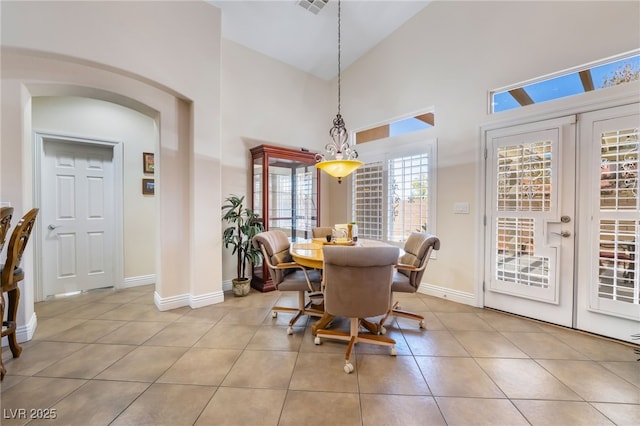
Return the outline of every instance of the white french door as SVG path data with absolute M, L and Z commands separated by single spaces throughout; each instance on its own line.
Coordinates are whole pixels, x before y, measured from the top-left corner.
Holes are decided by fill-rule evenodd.
M 566 326 L 572 326 L 574 255 L 575 166 L 575 116 L 490 131 L 486 134 L 487 152 L 486 256 L 484 286 L 484 300 L 485 306 Z
M 581 115 L 579 132 L 582 146 L 580 161 L 580 231 L 588 247 L 581 251 L 578 261 L 578 291 L 576 319 L 576 328 L 628 341 L 632 340 L 632 335 L 640 332 L 640 269 L 638 256 L 640 252 L 640 206 L 638 170 L 640 115 L 640 104 L 632 104 L 627 106 L 598 111 Z
M 485 306 L 626 341 L 633 341 L 633 335 L 640 333 L 640 205 L 638 171 L 639 165 L 640 105 L 636 104 L 605 109 L 559 119 L 487 131 L 485 272 L 484 301 Z
M 44 139 L 43 144 L 44 153 L 41 176 L 43 240 L 42 278 L 43 294 L 47 296 L 114 286 L 114 272 L 114 171 L 112 147 L 55 141 Z

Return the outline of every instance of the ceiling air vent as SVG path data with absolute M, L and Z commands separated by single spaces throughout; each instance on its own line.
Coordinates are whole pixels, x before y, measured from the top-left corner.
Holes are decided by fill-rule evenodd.
M 315 14 L 318 14 L 321 9 L 327 4 L 329 0 L 300 0 L 297 4 Z

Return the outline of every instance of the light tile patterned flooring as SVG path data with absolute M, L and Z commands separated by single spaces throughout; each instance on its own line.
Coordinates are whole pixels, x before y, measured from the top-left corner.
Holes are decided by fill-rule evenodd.
M 309 320 L 301 319 L 292 336 L 285 333 L 289 315 L 281 314 L 273 320 L 270 309 L 274 304 L 295 306 L 295 297 L 289 294 L 252 292 L 242 299 L 227 293 L 225 303 L 193 310 L 187 307 L 165 312 L 158 311 L 153 304 L 153 285 L 118 291 L 103 290 L 36 304 L 38 326 L 33 340 L 24 344 L 22 357 L 13 360 L 7 347 L 2 351 L 8 373 L 1 385 L 2 425 L 30 424 L 65 425 L 360 425 L 549 425 L 600 424 L 637 425 L 640 418 L 640 365 L 632 347 L 574 331 L 418 294 L 401 297 L 402 307 L 425 314 L 428 330 L 419 330 L 415 322 L 400 320 L 388 324 L 388 335 L 397 340 L 397 357 L 390 356 L 387 348 L 357 345 L 353 374 L 343 372 L 345 343 L 325 340 L 321 346 L 314 345 Z M 55 420 L 29 418 L 55 412 Z M 336 321 L 333 327 L 347 327 L 346 321 Z

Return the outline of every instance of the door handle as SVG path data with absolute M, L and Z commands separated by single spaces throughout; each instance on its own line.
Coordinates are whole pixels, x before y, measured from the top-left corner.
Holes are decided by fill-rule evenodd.
M 49 226 L 48 224 L 48 229 L 50 230 L 54 230 L 59 227 L 61 226 L 55 226 L 57 225 L 50 224 Z
M 571 236 L 571 232 L 567 231 L 564 231 L 560 232 L 551 232 L 552 235 L 557 235 L 563 237 L 563 238 L 567 238 Z

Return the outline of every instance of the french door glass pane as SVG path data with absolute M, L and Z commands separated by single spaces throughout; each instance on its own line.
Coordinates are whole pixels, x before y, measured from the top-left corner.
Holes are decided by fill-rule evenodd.
M 640 292 L 638 259 L 640 230 L 640 199 L 638 192 L 638 138 L 639 132 L 637 128 L 603 132 L 600 139 L 600 206 L 598 268 L 598 297 L 606 299 L 635 304 L 639 304 Z
M 497 211 L 505 213 L 509 216 L 497 217 L 496 236 L 496 279 L 522 286 L 548 288 L 550 283 L 550 258 L 534 254 L 536 218 L 522 215 L 521 213 L 534 215 L 551 210 L 551 190 L 553 182 L 552 169 L 552 154 L 553 142 L 549 140 L 538 141 L 498 147 L 497 156 Z
M 535 237 L 535 220 L 530 218 L 497 217 L 496 234 L 496 279 L 524 286 L 548 288 L 550 276 L 549 258 L 534 255 Z
M 637 274 L 638 237 L 640 230 L 640 220 L 600 220 L 599 274 L 599 285 L 598 296 L 602 298 L 638 304 L 639 288 Z
M 551 166 L 551 159 L 552 141 L 541 141 L 540 142 L 528 143 L 510 146 L 499 147 L 497 167 L 498 179 L 497 192 L 497 205 L 498 211 L 535 211 L 548 212 L 551 207 L 550 191 L 552 183 Z
M 600 199 L 601 210 L 640 210 L 638 192 L 638 129 L 628 129 L 619 131 L 613 131 L 602 134 L 601 143 Z

